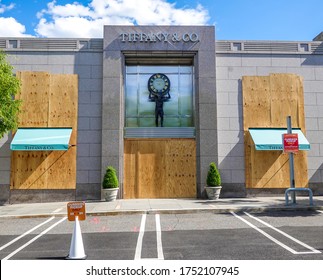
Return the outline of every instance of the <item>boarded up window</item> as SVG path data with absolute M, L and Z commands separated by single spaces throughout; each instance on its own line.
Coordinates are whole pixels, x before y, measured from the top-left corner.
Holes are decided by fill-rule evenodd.
M 18 72 L 17 75 L 21 82 L 21 91 L 15 98 L 23 100 L 21 113 L 19 116 L 19 127 L 72 127 L 72 133 L 70 143 L 71 147 L 66 151 L 13 151 L 11 161 L 11 189 L 76 189 L 76 152 L 77 130 L 78 87 L 78 79 L 77 75 L 50 74 L 46 72 Z
M 292 119 L 292 126 L 300 128 L 305 135 L 304 99 L 302 78 L 293 74 L 272 74 L 268 76 L 244 76 L 242 80 L 243 98 L 243 114 L 245 153 L 245 164 L 246 188 L 287 188 L 290 186 L 289 177 L 289 168 L 288 155 L 281 152 L 283 151 L 256 151 L 248 129 L 252 127 L 281 128 L 286 128 L 286 117 L 290 115 Z M 301 151 L 294 157 L 295 171 L 295 181 L 297 187 L 305 187 L 308 183 L 307 156 L 305 151 Z

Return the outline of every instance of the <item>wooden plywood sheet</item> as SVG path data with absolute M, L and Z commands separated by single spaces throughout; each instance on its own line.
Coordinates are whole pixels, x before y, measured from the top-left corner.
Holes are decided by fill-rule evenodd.
M 138 194 L 139 198 L 143 198 L 160 197 L 160 193 L 162 180 L 164 173 L 164 161 L 163 157 L 165 146 L 158 141 L 139 141 L 138 146 L 138 150 L 136 152 L 138 159 L 137 167 L 138 185 L 134 186 L 138 189 L 136 191 Z
M 287 154 L 283 154 L 279 151 L 260 151 L 252 150 L 251 161 L 249 174 L 248 179 L 246 183 L 248 187 L 259 188 L 290 188 L 289 173 L 289 162 Z M 295 174 L 295 182 L 297 187 L 306 187 L 308 184 L 307 171 L 307 165 L 306 152 L 302 151 L 294 156 Z
M 48 115 L 49 115 L 48 124 L 49 127 L 73 127 L 70 144 L 76 144 L 77 134 L 77 126 L 78 104 L 78 82 L 77 75 L 69 75 L 57 74 L 50 76 L 50 89 Z
M 47 159 L 51 151 L 40 152 L 42 151 L 12 151 L 11 170 L 11 189 L 47 189 Z
M 151 139 L 143 140 L 125 140 L 124 171 L 124 198 L 165 198 L 188 197 L 196 197 L 196 155 L 195 140 L 189 139 L 165 139 L 161 140 Z
M 53 151 L 47 159 L 47 189 L 75 189 L 76 183 L 76 147 L 74 146 L 65 151 Z
M 293 74 L 272 74 L 268 76 L 244 76 L 242 80 L 243 92 L 243 115 L 244 131 L 248 130 L 249 127 L 286 127 L 286 117 L 290 115 L 292 118 L 292 125 L 295 127 L 299 127 L 305 132 L 304 100 L 302 78 Z
M 124 192 L 125 198 L 145 198 L 160 197 L 161 193 L 161 183 L 164 184 L 165 169 L 164 158 L 165 143 L 160 143 L 160 141 L 148 140 L 144 140 L 142 141 L 126 141 L 125 146 L 125 183 Z
M 168 197 L 172 197 L 173 193 L 177 195 L 174 197 L 196 197 L 196 146 L 194 140 L 178 140 L 176 141 L 169 141 L 165 151 L 165 160 L 166 176 L 167 186 L 164 191 Z
M 138 185 L 139 181 L 139 177 L 137 176 L 136 171 L 138 168 L 138 158 L 137 154 L 138 148 L 138 141 L 125 141 L 124 148 L 124 198 L 134 198 L 139 197 L 139 188 L 135 187 Z
M 21 82 L 21 91 L 16 95 L 16 99 L 20 99 L 23 100 L 21 107 L 21 112 L 19 115 L 19 127 L 48 127 L 48 113 L 49 99 L 50 81 L 50 77 L 49 73 L 43 72 L 18 72 L 17 75 Z
M 242 78 L 243 92 L 243 103 L 244 125 L 244 130 L 246 130 L 250 127 L 267 127 L 270 123 L 270 117 L 271 119 L 270 110 L 271 106 L 270 81 L 269 77 L 263 76 L 258 77 L 252 76 L 247 76 Z
M 67 151 L 14 151 L 13 159 L 11 167 L 11 183 L 12 189 L 75 189 L 76 167 L 76 161 L 70 161 L 76 153 L 76 147 L 72 147 Z
M 19 127 L 73 127 L 70 143 L 71 147 L 66 151 L 16 151 L 12 153 L 11 166 L 11 189 L 75 189 L 76 185 L 76 153 L 77 133 L 77 120 L 78 86 L 77 75 L 64 75 L 56 74 L 52 75 L 45 72 L 18 72 L 17 75 L 21 82 L 21 92 L 15 97 L 22 100 L 22 111 L 19 117 L 20 123 Z
M 302 78 L 293 74 L 272 74 L 267 77 L 257 76 L 249 76 L 243 77 L 242 83 L 243 87 L 243 105 L 245 156 L 245 166 L 246 188 L 286 188 L 290 186 L 289 177 L 289 168 L 288 155 L 282 153 L 282 151 L 256 151 L 252 139 L 248 130 L 251 127 L 286 127 L 286 117 L 290 115 L 292 118 L 292 126 L 300 128 L 305 134 L 304 100 Z M 301 151 L 294 157 L 295 175 L 295 182 L 298 187 L 303 187 L 308 185 L 307 155 L 305 151 Z M 264 102 L 263 106 L 260 102 Z
M 301 106 L 301 102 L 298 101 L 303 99 L 303 95 L 300 91 L 300 85 L 299 87 L 300 79 L 298 76 L 290 74 L 278 75 L 280 74 L 273 74 L 269 76 L 270 81 L 271 101 L 270 111 L 271 115 L 271 127 L 286 127 L 286 117 L 291 115 L 292 121 L 292 127 L 301 127 L 304 116 L 300 116 L 299 106 L 299 102 Z

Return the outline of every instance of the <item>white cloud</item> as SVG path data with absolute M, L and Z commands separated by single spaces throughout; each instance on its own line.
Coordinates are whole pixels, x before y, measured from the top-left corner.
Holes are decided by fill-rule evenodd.
M 26 30 L 25 26 L 16 21 L 17 20 L 9 16 L 8 18 L 0 17 L 0 36 L 3 37 L 24 37 L 31 36 L 26 34 L 25 35 Z
M 25 26 L 17 21 L 15 18 L 11 17 L 0 17 L 0 36 L 3 37 L 30 37 L 30 35 L 25 34 L 26 30 Z M 8 11 L 12 10 L 15 6 L 16 5 L 12 3 L 8 5 L 1 4 L 1 0 L 0 1 L 0 14 L 3 14 Z
M 16 5 L 12 3 L 8 5 L 5 5 L 0 3 L 0 14 L 5 12 L 6 11 L 13 9 L 15 6 Z M 1 0 L 0 1 L 1 3 Z
M 86 6 L 75 2 L 71 4 L 62 5 L 58 5 L 53 1 L 47 4 L 47 9 L 43 10 L 38 13 L 39 22 L 35 29 L 36 34 L 41 37 L 103 37 L 103 25 L 198 25 L 208 24 L 209 16 L 208 11 L 200 5 L 195 8 L 176 8 L 174 4 L 169 3 L 165 0 L 93 0 Z
M 102 37 L 103 24 L 102 20 L 98 20 L 90 22 L 88 19 L 79 17 L 65 17 L 61 18 L 56 18 L 55 21 L 46 21 L 46 19 L 42 18 L 39 23 L 36 30 L 37 34 L 42 37 L 67 37 L 71 38 L 82 37 L 80 38 L 89 37 Z
M 67 4 L 63 6 L 61 5 L 56 5 L 56 1 L 52 1 L 47 4 L 47 9 L 43 9 L 42 11 L 38 13 L 38 17 L 40 18 L 44 16 L 46 14 L 48 14 L 54 17 L 72 17 L 70 16 L 76 17 L 89 16 L 90 12 L 91 14 L 89 7 L 86 7 L 79 3 L 75 2 L 71 4 Z

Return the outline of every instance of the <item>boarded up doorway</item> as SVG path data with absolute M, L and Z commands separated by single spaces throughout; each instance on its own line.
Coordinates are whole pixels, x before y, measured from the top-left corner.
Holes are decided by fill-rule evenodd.
M 195 139 L 129 139 L 125 140 L 124 149 L 124 198 L 196 198 L 196 148 Z

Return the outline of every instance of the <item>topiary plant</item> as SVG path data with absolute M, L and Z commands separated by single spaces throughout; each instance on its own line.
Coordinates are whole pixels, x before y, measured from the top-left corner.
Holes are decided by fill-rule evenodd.
M 118 188 L 119 184 L 117 176 L 116 171 L 112 166 L 108 166 L 106 170 L 106 172 L 103 179 L 102 185 L 103 189 L 112 188 Z
M 207 178 L 206 182 L 208 186 L 221 186 L 221 177 L 219 172 L 214 162 L 211 162 L 209 166 L 208 175 L 207 173 Z

